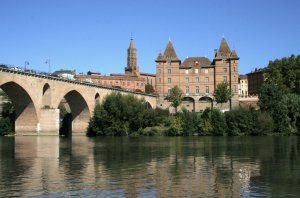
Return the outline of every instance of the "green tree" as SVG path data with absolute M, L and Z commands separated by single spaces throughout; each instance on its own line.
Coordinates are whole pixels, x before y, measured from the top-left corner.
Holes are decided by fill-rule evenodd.
M 108 95 L 101 104 L 96 104 L 93 116 L 90 121 L 87 135 L 92 136 L 99 135 L 122 136 L 128 136 L 141 130 L 145 128 L 159 125 L 163 123 L 164 117 L 168 115 L 167 111 L 158 109 L 146 109 L 146 101 L 143 99 L 139 99 L 133 95 L 124 95 L 120 93 L 113 93 Z
M 222 104 L 225 103 L 231 99 L 233 95 L 231 90 L 227 82 L 223 82 L 219 84 L 218 84 L 214 93 L 214 95 L 216 102 L 221 104 L 221 108 L 222 108 Z
M 298 55 L 299 56 L 292 55 L 292 56 L 286 58 L 278 59 L 274 60 L 276 61 L 270 61 L 268 66 L 264 71 L 265 75 L 266 83 L 273 84 L 271 83 L 275 84 L 282 90 L 286 93 L 295 93 L 300 94 L 300 56 Z
M 171 107 L 172 105 L 175 109 L 175 113 L 177 113 L 177 109 L 178 107 L 181 103 L 183 98 L 183 94 L 181 90 L 178 86 L 173 87 L 170 91 L 170 92 L 166 98 L 170 103 L 171 101 Z
M 193 135 L 199 131 L 199 124 L 201 120 L 201 118 L 198 113 L 193 112 L 189 112 L 185 109 L 183 109 L 182 113 L 179 114 L 179 116 L 183 122 L 183 135 L 185 136 L 189 136 Z
M 145 85 L 145 92 L 149 94 L 153 94 L 154 93 L 154 89 L 152 85 L 148 83 Z
M 218 109 L 211 109 L 207 108 L 202 114 L 201 117 L 199 134 L 202 135 L 215 135 L 217 136 L 224 135 L 227 127 L 225 117 L 223 113 Z
M 291 128 L 288 115 L 288 111 L 287 100 L 284 100 L 285 95 L 284 92 L 281 87 L 280 87 L 274 83 L 265 83 L 262 87 L 260 92 L 259 99 L 259 105 L 261 110 L 269 112 L 273 119 L 275 123 L 275 131 L 283 134 L 287 134 L 291 133 Z

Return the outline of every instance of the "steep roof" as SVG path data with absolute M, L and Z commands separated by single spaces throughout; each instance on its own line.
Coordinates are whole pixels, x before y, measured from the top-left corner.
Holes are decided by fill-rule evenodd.
M 233 50 L 230 55 L 231 58 L 239 59 L 239 58 L 235 50 Z
M 231 51 L 225 38 L 223 37 L 221 41 L 221 42 L 218 52 L 221 53 L 227 53 L 225 54 L 230 53 L 231 53 Z
M 215 59 L 224 59 L 228 58 L 235 59 L 239 59 L 235 50 L 231 51 L 227 42 L 225 38 L 223 37 L 221 41 L 219 49 L 217 50 L 215 55 Z
M 157 59 L 156 57 L 156 62 L 165 61 L 166 61 L 165 57 L 161 54 L 163 53 L 159 53 Z
M 190 58 L 186 58 L 180 66 L 182 68 L 200 67 L 204 67 L 209 66 L 211 65 L 211 61 L 208 58 L 204 57 L 188 57 Z
M 134 46 L 134 42 L 133 37 L 131 37 L 130 42 L 129 49 L 134 49 L 135 47 Z
M 171 41 L 169 39 L 169 41 L 164 52 L 164 57 L 167 57 L 165 58 L 172 60 L 170 61 L 175 60 L 175 61 L 179 60 L 176 54 L 175 50 Z

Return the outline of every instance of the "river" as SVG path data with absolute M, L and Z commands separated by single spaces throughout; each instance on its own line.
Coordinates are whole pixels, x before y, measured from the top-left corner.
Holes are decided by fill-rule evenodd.
M 100 137 L 96 138 L 80 137 L 67 138 L 55 137 L 19 136 L 15 137 L 0 137 L 0 197 L 104 197 L 300 197 L 300 137 L 147 137 L 136 138 L 114 137 Z

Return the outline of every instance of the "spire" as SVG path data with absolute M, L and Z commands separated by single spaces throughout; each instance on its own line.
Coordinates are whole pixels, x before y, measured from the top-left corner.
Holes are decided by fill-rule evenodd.
M 218 52 L 225 53 L 230 53 L 231 51 L 225 38 L 223 36 L 221 42 Z
M 127 50 L 127 66 L 125 67 L 125 71 L 126 73 L 130 73 L 134 74 L 140 72 L 138 71 L 137 60 L 137 56 L 136 51 L 137 51 L 135 47 L 134 48 L 134 43 L 133 36 L 131 35 L 129 47 Z
M 168 59 L 171 60 L 175 60 L 175 61 L 179 60 L 174 49 L 172 42 L 169 40 L 165 50 L 164 52 L 164 56 Z
M 130 49 L 134 49 L 134 40 L 132 34 L 131 35 L 130 39 L 130 43 L 129 47 Z
M 215 54 L 215 58 L 218 59 L 229 58 L 231 55 L 231 51 L 225 38 L 223 36 L 222 38 L 219 49 L 217 50 Z

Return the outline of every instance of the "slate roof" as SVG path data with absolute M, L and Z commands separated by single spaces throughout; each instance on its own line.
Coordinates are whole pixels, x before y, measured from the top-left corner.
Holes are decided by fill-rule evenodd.
M 186 58 L 180 66 L 182 68 L 184 68 L 203 67 L 211 66 L 211 62 L 208 58 L 204 57 L 190 57 Z

